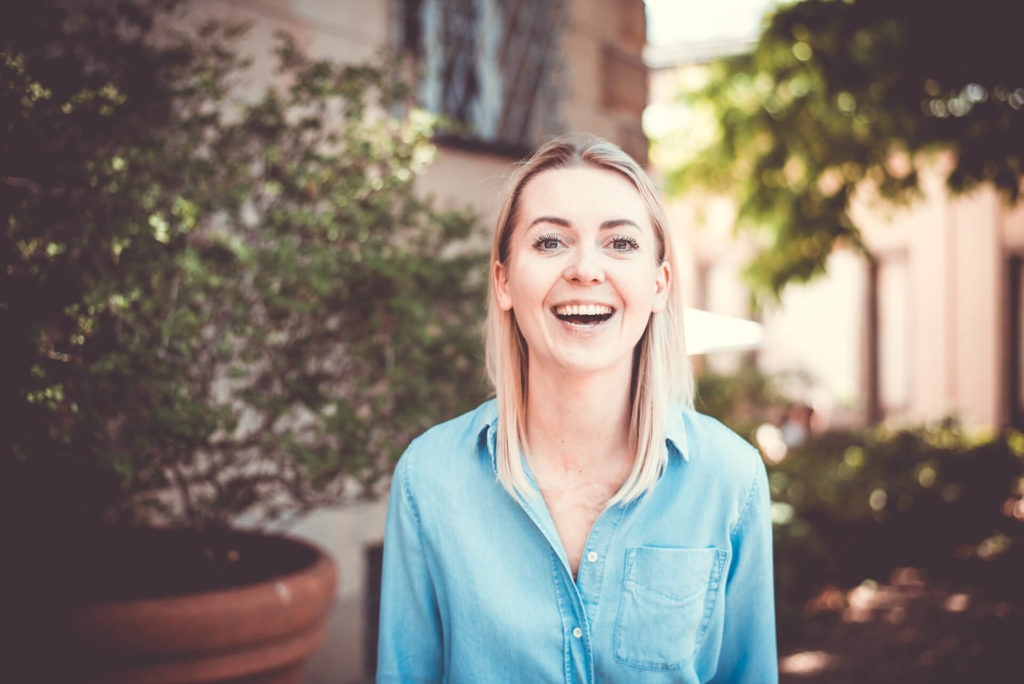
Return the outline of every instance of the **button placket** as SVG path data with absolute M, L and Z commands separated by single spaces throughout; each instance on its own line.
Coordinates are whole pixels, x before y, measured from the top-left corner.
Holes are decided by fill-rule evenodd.
M 620 505 L 602 512 L 596 521 L 586 544 L 579 568 L 577 586 L 588 615 L 595 615 L 601 591 L 605 558 L 615 530 L 621 521 L 626 508 Z

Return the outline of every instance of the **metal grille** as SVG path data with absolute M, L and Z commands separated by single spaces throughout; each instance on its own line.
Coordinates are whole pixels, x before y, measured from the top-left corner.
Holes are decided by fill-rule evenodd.
M 565 90 L 558 87 L 561 75 L 561 40 L 565 11 L 561 0 L 405 0 L 402 35 L 420 38 L 415 54 L 423 67 L 422 104 L 457 124 L 452 132 L 465 138 L 498 145 L 527 148 L 533 146 L 541 137 L 561 131 L 560 104 Z
M 442 46 L 444 53 L 441 84 L 443 102 L 442 113 L 460 123 L 472 123 L 472 110 L 479 96 L 478 64 L 482 56 L 478 50 L 476 36 L 479 30 L 476 0 L 451 0 L 443 3 Z
M 558 123 L 557 92 L 554 86 L 560 65 L 561 3 L 538 0 L 513 0 L 504 3 L 506 10 L 506 30 L 500 58 L 503 73 L 507 75 L 504 105 L 499 126 L 500 136 L 505 140 L 522 144 L 530 144 L 541 135 L 552 132 Z

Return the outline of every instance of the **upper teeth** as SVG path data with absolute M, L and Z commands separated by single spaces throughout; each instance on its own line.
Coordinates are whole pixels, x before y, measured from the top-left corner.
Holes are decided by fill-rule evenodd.
M 612 309 L 610 306 L 598 304 L 574 304 L 570 305 L 563 305 L 556 307 L 556 314 L 564 316 L 579 315 L 611 315 Z

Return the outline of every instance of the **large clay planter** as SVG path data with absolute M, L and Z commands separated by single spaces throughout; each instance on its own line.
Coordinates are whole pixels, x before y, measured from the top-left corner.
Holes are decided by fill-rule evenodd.
M 305 659 L 325 641 L 326 621 L 336 586 L 336 565 L 318 549 L 298 540 L 273 537 L 273 544 L 298 544 L 309 550 L 310 565 L 297 571 L 241 587 L 162 598 L 92 603 L 72 607 L 67 612 L 64 626 L 69 642 L 65 655 L 73 680 L 111 684 L 169 684 L 211 682 L 238 682 L 266 684 L 299 684 Z

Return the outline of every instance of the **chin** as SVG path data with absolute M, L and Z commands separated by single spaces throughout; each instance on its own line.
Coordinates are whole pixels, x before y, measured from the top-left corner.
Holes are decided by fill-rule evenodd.
M 631 366 L 632 355 L 621 356 L 581 354 L 557 360 L 556 365 L 561 371 L 567 374 L 580 377 L 613 372 L 625 365 Z

